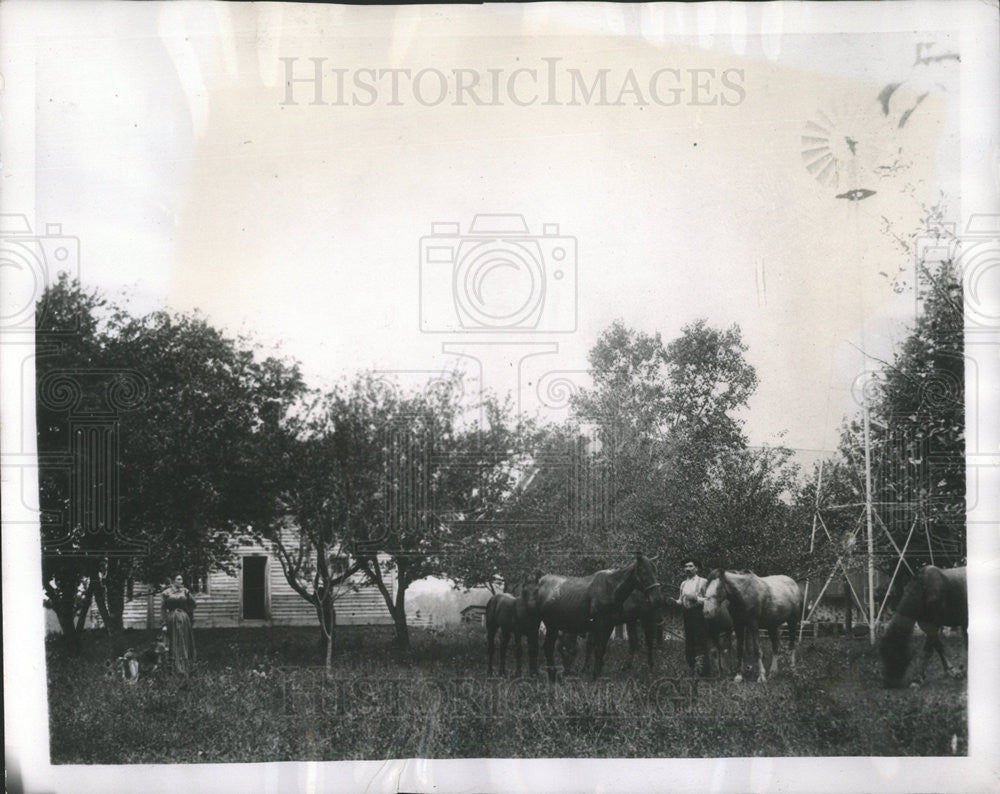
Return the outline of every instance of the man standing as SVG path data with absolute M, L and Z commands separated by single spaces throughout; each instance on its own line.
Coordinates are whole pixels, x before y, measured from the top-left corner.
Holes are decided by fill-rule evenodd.
M 697 674 L 703 672 L 707 651 L 707 630 L 703 613 L 704 596 L 707 580 L 698 575 L 699 565 L 695 559 L 689 558 L 684 561 L 685 578 L 680 585 L 680 597 L 674 600 L 682 609 L 685 639 L 685 653 L 687 662 L 693 673 Z

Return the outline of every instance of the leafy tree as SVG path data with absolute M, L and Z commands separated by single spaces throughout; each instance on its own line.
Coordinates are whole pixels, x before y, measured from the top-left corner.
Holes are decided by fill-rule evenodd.
M 42 392 L 42 383 L 53 383 L 47 376 L 65 372 L 102 370 L 106 362 L 107 337 L 100 319 L 107 302 L 95 291 L 86 291 L 64 273 L 41 296 L 36 306 L 36 420 L 39 469 L 39 497 L 42 542 L 45 549 L 42 558 L 42 580 L 46 605 L 54 611 L 64 635 L 75 643 L 84 627 L 87 613 L 101 584 L 101 552 L 106 538 L 78 524 L 70 525 L 70 478 L 64 460 L 71 445 L 64 401 L 73 397 L 73 384 L 64 382 Z
M 40 489 L 43 516 L 73 517 L 67 469 L 58 459 L 71 445 L 72 413 L 112 415 L 117 424 L 107 470 L 100 477 L 118 480 L 117 505 L 118 527 L 94 527 L 53 522 L 43 534 L 47 549 L 42 581 L 64 631 L 69 630 L 69 603 L 77 601 L 79 626 L 93 597 L 109 630 L 119 630 L 129 577 L 157 583 L 176 570 L 192 578 L 231 564 L 231 537 L 253 523 L 269 523 L 275 508 L 275 475 L 265 453 L 269 438 L 280 433 L 304 387 L 297 367 L 272 357 L 261 358 L 248 339 L 230 339 L 198 316 L 173 316 L 161 311 L 137 318 L 63 277 L 41 297 L 37 313 L 40 350 L 54 349 L 38 360 Z M 108 483 L 88 482 L 83 501 L 104 496 Z M 110 399 L 125 377 L 133 392 L 124 402 Z M 76 476 L 87 469 L 80 458 L 70 464 Z M 76 400 L 61 399 L 75 389 Z
M 366 372 L 324 394 L 301 427 L 299 453 L 290 463 L 296 468 L 281 505 L 318 562 L 318 588 L 303 597 L 312 598 L 338 579 L 326 567 L 330 549 L 350 549 L 352 570 L 360 570 L 378 588 L 393 619 L 398 645 L 407 649 L 409 642 L 404 599 L 409 585 L 426 576 L 446 575 L 452 560 L 465 554 L 482 534 L 482 523 L 495 513 L 514 478 L 509 431 L 504 422 L 506 411 L 494 401 L 486 401 L 486 423 L 470 419 L 462 398 L 462 376 L 455 372 L 431 383 L 423 392 L 407 393 L 393 383 Z M 395 588 L 388 577 L 395 572 Z
M 721 331 L 700 320 L 685 327 L 678 338 L 665 345 L 660 336 L 633 331 L 617 322 L 604 332 L 590 354 L 595 386 L 582 392 L 575 403 L 579 420 L 597 425 L 602 442 L 594 457 L 611 472 L 613 501 L 617 522 L 605 532 L 604 545 L 609 548 L 640 548 L 663 555 L 663 569 L 678 570 L 685 554 L 738 567 L 802 566 L 797 549 L 806 547 L 796 511 L 790 505 L 797 471 L 786 448 L 749 449 L 739 416 L 757 385 L 756 373 L 743 356 L 747 350 L 737 326 Z
M 148 383 L 148 399 L 121 419 L 122 522 L 129 533 L 138 535 L 150 544 L 150 553 L 139 568 L 146 581 L 159 581 L 173 569 L 194 576 L 219 568 L 231 569 L 231 538 L 253 524 L 268 525 L 275 512 L 274 474 L 266 454 L 273 438 L 279 435 L 305 389 L 298 368 L 273 357 L 259 358 L 250 340 L 229 338 L 198 316 L 173 316 L 160 312 L 136 319 L 119 310 L 112 319 L 114 361 L 119 367 L 139 370 Z
M 446 575 L 463 587 L 484 586 L 497 593 L 537 569 L 556 570 L 562 573 L 581 574 L 591 572 L 606 562 L 601 550 L 607 526 L 603 519 L 600 490 L 606 479 L 590 449 L 595 441 L 573 422 L 538 426 L 522 416 L 510 458 L 511 488 L 500 496 L 500 505 L 487 521 L 479 522 L 477 531 L 470 531 L 447 561 Z
M 873 492 L 876 520 L 875 542 L 880 568 L 890 573 L 896 568 L 898 551 L 906 547 L 906 557 L 911 569 L 930 562 L 946 567 L 964 563 L 966 552 L 965 521 L 965 420 L 962 292 L 960 278 L 951 260 L 934 267 L 921 268 L 921 313 L 891 363 L 886 361 L 870 388 L 870 428 Z M 846 425 L 841 444 L 841 454 L 863 478 L 864 442 L 860 419 L 856 418 Z M 863 479 L 859 494 L 864 499 Z

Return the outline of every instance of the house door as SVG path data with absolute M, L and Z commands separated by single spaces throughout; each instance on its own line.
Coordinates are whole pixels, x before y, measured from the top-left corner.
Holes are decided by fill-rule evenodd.
M 242 585 L 243 619 L 267 619 L 266 593 L 266 569 L 267 557 L 262 555 L 242 557 L 243 567 Z

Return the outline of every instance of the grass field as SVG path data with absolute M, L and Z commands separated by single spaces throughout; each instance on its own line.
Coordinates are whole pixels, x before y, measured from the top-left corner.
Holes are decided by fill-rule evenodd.
M 876 653 L 865 640 L 806 639 L 799 651 L 797 670 L 789 671 L 784 653 L 778 675 L 765 683 L 688 679 L 681 643 L 666 642 L 655 674 L 648 673 L 644 658 L 628 671 L 626 643 L 613 639 L 603 679 L 595 683 L 571 675 L 552 687 L 543 675 L 519 680 L 486 677 L 484 630 L 479 626 L 463 626 L 440 634 L 413 630 L 411 654 L 403 659 L 392 650 L 390 629 L 345 627 L 338 630 L 338 648 L 331 680 L 319 669 L 314 629 L 197 629 L 198 669 L 189 682 L 157 673 L 132 686 L 106 674 L 110 651 L 106 637 L 91 632 L 80 655 L 72 657 L 53 638 L 47 649 L 52 762 L 101 764 L 478 757 L 699 757 L 847 755 L 963 755 L 967 752 L 966 681 L 948 679 L 935 658 L 922 688 L 887 691 L 880 686 Z M 967 664 L 960 638 L 946 638 L 947 650 L 961 665 Z M 125 644 L 145 645 L 145 632 L 126 632 Z

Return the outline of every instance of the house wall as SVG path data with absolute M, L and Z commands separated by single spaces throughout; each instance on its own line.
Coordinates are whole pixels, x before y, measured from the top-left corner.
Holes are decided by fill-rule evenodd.
M 196 602 L 195 623 L 197 627 L 226 627 L 280 625 L 316 625 L 318 620 L 314 607 L 291 588 L 287 582 L 276 554 L 269 548 L 251 543 L 236 547 L 237 571 L 233 576 L 219 570 L 208 575 L 208 592 L 193 594 Z M 338 625 L 392 625 L 392 618 L 378 589 L 367 582 L 361 573 L 350 580 L 357 585 L 357 591 L 344 591 L 335 604 Z M 242 557 L 262 554 L 268 557 L 265 572 L 268 612 L 267 620 L 244 620 L 242 616 Z M 135 597 L 125 604 L 123 616 L 125 628 L 157 627 L 162 624 L 162 594 L 151 592 L 150 586 L 137 583 L 134 589 Z M 395 571 L 384 574 L 395 598 Z M 379 559 L 388 560 L 383 554 Z

